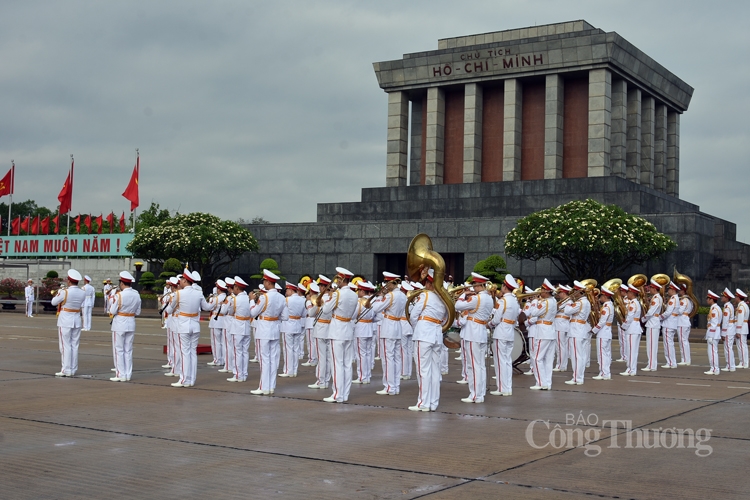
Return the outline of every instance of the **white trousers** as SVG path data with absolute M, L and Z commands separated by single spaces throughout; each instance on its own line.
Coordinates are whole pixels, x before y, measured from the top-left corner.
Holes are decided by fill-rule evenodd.
M 351 346 L 352 340 L 340 340 L 330 339 L 331 346 L 332 368 L 332 386 L 333 392 L 331 396 L 338 402 L 344 402 L 348 401 L 352 383 L 352 372 L 351 368 L 352 360 L 351 356 L 352 352 Z
M 231 335 L 229 334 L 228 329 L 224 328 L 223 330 L 222 339 L 224 346 L 224 369 L 231 371 L 233 370 L 234 360 L 234 355 L 230 344 L 230 340 Z
M 315 367 L 317 364 L 317 343 L 316 339 L 312 335 L 313 329 L 305 329 L 305 336 L 307 343 L 308 360 L 307 362 Z
M 331 377 L 331 366 L 330 339 L 313 338 L 316 344 L 316 350 L 317 364 L 316 369 L 317 385 L 328 388 L 328 383 Z
M 588 337 L 583 341 L 585 361 L 585 366 L 588 367 L 590 366 L 591 354 L 591 337 Z
M 29 301 L 26 301 L 25 304 L 25 313 L 26 317 L 32 317 L 32 310 L 33 302 Z
M 78 367 L 78 351 L 80 340 L 81 328 L 68 328 L 58 327 L 59 341 L 59 347 L 61 355 L 62 367 L 61 372 L 67 375 L 75 375 Z
M 283 373 L 296 376 L 298 372 L 298 365 L 303 353 L 300 351 L 301 343 L 303 336 L 302 332 L 296 333 L 283 333 L 284 345 L 284 366 Z
M 130 380 L 132 373 L 133 347 L 134 332 L 113 332 L 113 342 L 116 352 L 115 359 L 116 377 Z
M 260 367 L 260 380 L 258 389 L 264 391 L 271 391 L 275 390 L 280 354 L 279 339 L 255 339 L 256 354 Z
M 652 371 L 656 371 L 658 364 L 657 356 L 658 352 L 658 344 L 660 328 L 646 328 L 646 336 L 647 358 L 647 367 Z
M 181 376 L 182 372 L 182 353 L 180 347 L 180 340 L 179 335 L 176 331 L 168 330 L 168 336 L 170 340 L 172 347 L 172 364 L 171 373 Z
M 465 341 L 464 344 L 465 349 L 462 351 L 462 355 L 466 361 L 466 368 L 468 385 L 470 392 L 470 398 L 475 402 L 483 402 L 486 391 L 486 372 L 485 359 L 487 346 L 486 342 Z
M 514 346 L 514 340 L 506 340 L 494 339 L 494 343 L 493 350 L 494 354 L 495 374 L 497 386 L 497 390 L 504 393 L 512 393 L 512 375 L 513 375 L 511 354 Z
M 166 356 L 167 354 L 167 363 L 170 367 L 174 367 L 174 344 L 173 339 L 172 330 L 168 328 L 166 333 L 167 351 Z
M 637 365 L 639 354 L 639 347 L 642 334 L 624 334 L 623 337 L 626 345 L 627 363 L 627 367 L 626 372 L 630 374 L 637 374 Z
M 612 358 L 611 346 L 612 340 L 608 339 L 596 338 L 597 352 L 597 358 L 599 365 L 599 376 L 607 378 L 611 377 L 611 373 L 610 370 Z
M 213 357 L 213 362 L 219 365 L 224 364 L 225 360 L 225 351 L 224 328 L 211 328 L 211 345 Z
M 534 337 L 530 337 L 528 338 L 529 346 L 529 354 L 530 358 L 529 363 L 530 370 L 533 374 L 534 370 L 534 362 L 536 346 L 536 338 Z
M 401 350 L 402 367 L 401 372 L 403 376 L 411 377 L 412 373 L 412 366 L 414 358 L 413 355 L 413 346 L 412 335 L 402 335 Z
M 567 332 L 556 331 L 557 337 L 555 347 L 555 354 L 557 358 L 557 362 L 555 367 L 561 371 L 567 371 L 568 361 L 569 357 L 568 348 L 568 343 Z
M 370 382 L 373 362 L 372 357 L 373 352 L 372 347 L 373 340 L 372 337 L 356 337 L 354 342 L 355 346 L 355 356 L 357 363 L 357 379 L 363 382 Z
M 583 383 L 586 364 L 585 350 L 586 350 L 587 339 L 573 337 L 569 337 L 569 350 L 573 374 L 573 380 L 577 383 Z
M 468 380 L 468 375 L 466 365 L 467 360 L 466 353 L 467 348 L 466 343 L 462 337 L 460 340 L 460 352 L 462 367 L 462 380 Z
M 726 366 L 728 369 L 733 370 L 736 368 L 735 362 L 734 355 L 733 345 L 735 337 L 734 335 L 727 335 L 722 337 L 724 344 L 724 351 Z
M 246 381 L 248 374 L 248 352 L 250 341 L 250 335 L 229 335 L 229 349 L 228 353 L 231 353 L 232 363 L 230 368 L 235 378 L 241 381 Z
M 552 378 L 552 371 L 554 359 L 554 353 L 555 339 L 540 339 L 534 338 L 535 350 L 535 355 L 532 361 L 534 368 L 534 373 L 537 385 L 546 388 L 551 388 Z
M 677 330 L 681 356 L 681 361 L 690 364 L 691 362 L 691 358 L 689 341 L 689 337 L 691 328 L 689 327 L 679 327 Z
M 414 341 L 414 361 L 416 365 L 417 379 L 419 387 L 417 406 L 421 408 L 428 408 L 433 411 L 437 409 L 439 403 L 441 374 L 440 369 L 440 360 L 442 353 L 441 344 L 430 343 L 423 341 Z
M 91 329 L 92 314 L 93 306 L 82 306 L 82 321 L 83 325 L 82 330 L 87 331 Z
M 625 343 L 625 335 L 619 325 L 618 325 L 617 329 L 618 337 L 619 350 L 620 358 L 625 360 L 627 363 L 627 349 Z
M 371 350 L 371 370 L 373 370 L 375 366 L 375 358 L 378 357 L 379 343 L 380 345 L 379 338 L 379 328 L 373 335 L 372 339 Z
M 737 358 L 737 366 L 744 366 L 744 368 L 748 368 L 748 352 L 747 335 L 743 334 L 738 340 L 735 336 L 735 343 L 737 346 L 738 355 Z
M 666 362 L 665 364 L 671 367 L 676 367 L 677 365 L 674 342 L 674 338 L 677 331 L 676 329 L 668 328 L 664 327 L 662 330 L 662 335 L 664 351 L 664 354 Z
M 185 385 L 194 385 L 196 380 L 197 366 L 197 347 L 200 333 L 179 333 L 178 336 L 179 347 L 181 356 L 180 364 L 180 378 L 179 382 Z
M 448 347 L 441 342 L 441 364 L 440 366 L 441 370 L 441 374 L 448 374 L 449 368 L 449 351 Z
M 718 345 L 719 339 L 707 339 L 707 351 L 710 370 L 717 374 L 720 372 L 720 367 L 718 349 Z
M 298 354 L 298 362 L 304 359 L 305 339 L 304 329 L 299 332 L 294 334 L 296 343 L 296 350 Z
M 380 352 L 383 371 L 383 382 L 384 388 L 390 394 L 398 394 L 400 391 L 400 380 L 402 363 L 401 356 L 401 339 L 388 339 L 380 339 Z

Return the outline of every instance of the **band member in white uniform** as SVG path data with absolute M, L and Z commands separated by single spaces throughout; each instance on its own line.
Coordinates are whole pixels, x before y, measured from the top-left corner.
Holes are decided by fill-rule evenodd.
M 305 315 L 303 319 L 303 325 L 307 344 L 308 360 L 301 365 L 304 366 L 317 366 L 317 340 L 313 337 L 314 323 L 316 313 L 312 311 L 317 310 L 311 299 L 312 295 L 316 292 L 312 288 L 312 282 L 306 287 L 300 283 L 298 287 L 303 286 L 305 299 Z
M 532 363 L 536 384 L 529 388 L 533 390 L 551 390 L 553 364 L 554 360 L 554 348 L 556 337 L 554 322 L 557 311 L 557 302 L 552 296 L 555 287 L 545 278 L 542 285 L 540 294 L 535 307 L 530 308 L 528 315 L 531 323 L 535 325 L 534 352 Z
M 619 352 L 620 356 L 616 361 L 628 363 L 628 350 L 629 346 L 623 329 L 622 324 L 618 324 L 617 329 L 618 334 Z M 622 283 L 618 292 L 627 311 L 629 303 L 628 293 L 630 290 L 629 285 Z
M 232 296 L 228 301 L 226 319 L 229 351 L 232 361 L 231 367 L 233 376 L 226 380 L 230 382 L 245 382 L 248 375 L 248 352 L 250 341 L 250 323 L 251 317 L 250 310 L 251 306 L 250 299 L 245 290 L 248 285 L 241 277 L 235 275 Z
M 557 362 L 552 371 L 554 372 L 567 371 L 569 357 L 568 348 L 568 333 L 570 329 L 570 317 L 566 315 L 562 307 L 558 307 L 558 311 L 555 317 L 554 324 L 554 328 L 557 336 L 555 348 L 555 354 L 557 358 Z M 565 285 L 559 285 L 557 293 L 558 295 L 558 303 L 563 304 L 567 301 L 571 289 Z
M 588 320 L 591 310 L 591 304 L 583 294 L 579 299 L 574 302 L 567 303 L 564 308 L 564 313 L 570 317 L 569 348 L 573 373 L 573 378 L 564 382 L 569 385 L 582 385 L 584 382 L 584 376 L 586 361 L 585 351 L 590 331 L 590 327 Z M 582 292 L 587 288 L 580 281 L 574 281 L 574 285 L 575 289 Z
M 359 384 L 369 384 L 371 380 L 372 367 L 373 363 L 372 357 L 373 353 L 372 347 L 374 331 L 373 326 L 373 319 L 374 315 L 371 307 L 366 307 L 366 302 L 373 292 L 375 288 L 373 284 L 364 280 L 357 283 L 358 304 L 354 319 L 355 317 L 354 333 L 356 345 L 354 349 L 357 366 L 357 379 L 353 380 L 352 383 Z
M 62 369 L 54 375 L 60 377 L 73 377 L 78 369 L 78 351 L 80 340 L 81 326 L 81 309 L 84 299 L 84 292 L 77 284 L 83 279 L 78 271 L 70 269 L 67 274 L 67 287 L 58 291 L 51 301 L 52 306 L 58 306 L 58 314 L 57 323 L 59 339 L 59 345 L 62 362 Z
M 512 365 L 513 359 L 511 358 L 515 337 L 515 329 L 520 311 L 520 306 L 513 292 L 519 286 L 513 275 L 507 274 L 501 287 L 502 296 L 498 301 L 497 306 L 494 310 L 489 326 L 494 329 L 493 333 L 495 374 L 498 389 L 489 393 L 493 395 L 512 396 Z
M 710 290 L 707 291 L 707 300 L 710 307 L 707 320 L 707 330 L 706 334 L 708 359 L 709 363 L 709 370 L 703 373 L 709 375 L 720 375 L 720 368 L 718 352 L 718 343 L 721 336 L 721 331 L 722 311 L 718 304 L 719 296 Z
M 26 317 L 33 317 L 32 311 L 32 307 L 34 302 L 35 296 L 35 292 L 33 284 L 33 280 L 29 279 L 26 286 L 24 291 L 25 295 L 25 311 Z
M 534 363 L 532 362 L 534 358 L 536 345 L 535 341 L 536 327 L 535 322 L 532 322 L 529 316 L 530 310 L 536 307 L 537 301 L 537 296 L 529 297 L 523 307 L 523 311 L 526 317 L 525 321 L 525 325 L 527 329 L 527 333 L 529 352 L 529 360 L 527 360 L 530 369 L 523 373 L 526 375 L 534 375 Z M 528 287 L 525 288 L 525 293 L 530 294 L 535 292 Z
M 400 391 L 400 380 L 402 363 L 401 356 L 401 341 L 402 337 L 401 318 L 405 310 L 406 296 L 397 290 L 399 276 L 389 272 L 383 272 L 387 293 L 371 302 L 374 315 L 382 312 L 383 318 L 380 330 L 380 353 L 383 369 L 383 389 L 375 392 L 381 395 L 397 395 Z
M 665 309 L 660 316 L 662 327 L 662 333 L 664 352 L 666 363 L 662 368 L 677 368 L 674 340 L 678 325 L 678 319 L 681 314 L 681 309 L 678 294 L 680 287 L 670 280 L 667 291 L 669 298 Z
M 91 278 L 87 275 L 84 276 L 85 284 L 83 287 L 85 298 L 82 308 L 82 320 L 83 322 L 82 331 L 90 331 L 91 327 L 92 315 L 95 299 L 95 290 L 91 284 Z
M 724 345 L 724 350 L 726 366 L 721 371 L 734 372 L 736 368 L 735 363 L 733 345 L 736 332 L 736 319 L 732 300 L 735 298 L 733 293 L 727 287 L 722 294 L 721 301 L 724 303 L 723 308 L 723 313 L 721 329 L 721 334 Z
M 224 345 L 224 360 L 223 367 L 217 371 L 220 373 L 233 373 L 235 362 L 234 357 L 234 352 L 231 348 L 231 344 L 230 331 L 232 327 L 234 318 L 230 315 L 230 302 L 234 297 L 234 288 L 235 282 L 234 278 L 226 277 L 224 281 L 227 290 L 225 300 L 221 306 L 219 314 L 223 319 L 223 333 L 222 337 Z M 231 314 L 234 314 L 232 309 Z
M 621 326 L 623 333 L 623 339 L 627 346 L 626 351 L 627 367 L 625 371 L 620 373 L 620 375 L 627 376 L 635 376 L 637 373 L 637 364 L 639 353 L 639 347 L 642 334 L 641 320 L 642 310 L 641 304 L 639 298 L 640 290 L 634 286 L 628 286 L 628 291 L 627 314 L 624 322 Z
M 687 285 L 681 285 L 679 293 L 680 309 L 681 312 L 677 322 L 679 346 L 680 346 L 681 360 L 678 365 L 690 366 L 691 362 L 691 358 L 689 340 L 689 336 L 691 328 L 691 320 L 690 316 L 694 307 L 693 303 L 686 294 Z
M 328 387 L 328 383 L 331 377 L 331 364 L 330 339 L 328 335 L 328 330 L 331 320 L 331 315 L 322 311 L 322 306 L 317 307 L 317 298 L 313 303 L 313 307 L 308 311 L 314 315 L 313 325 L 313 338 L 315 339 L 317 363 L 316 372 L 316 383 L 308 385 L 309 388 L 316 389 L 324 389 Z M 323 275 L 319 275 L 318 280 L 320 284 L 311 283 L 311 287 L 319 297 L 321 293 L 326 293 L 327 287 L 331 285 L 331 280 Z
M 108 314 L 110 304 L 107 301 L 110 293 L 113 289 L 113 286 L 111 282 L 111 279 L 107 278 L 103 286 L 104 308 L 104 314 Z
M 179 369 L 180 375 L 180 381 L 170 384 L 174 387 L 191 387 L 195 384 L 197 369 L 197 346 L 200 335 L 200 310 L 210 311 L 211 307 L 206 301 L 201 291 L 192 286 L 201 280 L 198 272 L 185 269 L 180 280 L 181 288 L 174 295 L 167 308 L 168 313 L 178 312 L 174 319 L 180 353 Z
M 300 350 L 301 343 L 300 340 L 303 334 L 302 324 L 303 318 L 306 312 L 305 303 L 305 299 L 297 293 L 297 285 L 287 282 L 286 285 L 286 296 L 285 300 L 288 313 L 289 319 L 281 324 L 281 329 L 284 339 L 284 371 L 278 375 L 281 377 L 297 377 L 299 361 L 303 353 Z
M 647 359 L 647 366 L 640 370 L 648 372 L 657 370 L 658 362 L 657 360 L 659 333 L 661 325 L 660 316 L 662 310 L 663 300 L 660 294 L 661 289 L 661 285 L 652 279 L 647 287 L 651 293 L 648 312 L 647 310 L 643 317 L 646 329 Z
M 434 278 L 434 270 L 423 269 L 421 279 L 425 281 L 424 289 L 415 300 L 410 312 L 410 322 L 413 326 L 414 356 L 419 388 L 417 404 L 407 408 L 412 411 L 435 411 L 439 405 L 441 376 L 440 369 L 440 360 L 443 342 L 442 326 L 447 320 L 447 310 L 442 300 L 435 291 L 433 282 Z
M 161 304 L 162 315 L 165 319 L 165 327 L 167 331 L 167 363 L 161 367 L 169 370 L 164 376 L 179 376 L 176 366 L 181 358 L 179 351 L 179 345 L 175 328 L 176 324 L 174 319 L 175 313 L 167 313 L 167 307 L 171 301 L 179 285 L 179 281 L 177 277 L 170 277 L 166 284 L 169 286 L 170 291 L 161 298 Z
M 455 305 L 456 312 L 466 311 L 467 315 L 463 324 L 462 331 L 465 349 L 461 354 L 466 360 L 467 381 L 470 393 L 469 397 L 463 398 L 461 402 L 472 403 L 483 403 L 487 385 L 485 360 L 488 336 L 488 325 L 493 309 L 493 300 L 486 289 L 487 278 L 472 271 L 472 285 L 473 293 L 467 293 L 463 299 L 459 299 Z
M 222 308 L 226 300 L 226 283 L 222 280 L 217 280 L 215 290 L 209 302 L 213 307 L 210 313 L 209 328 L 211 333 L 212 361 L 207 363 L 208 366 L 224 366 L 224 351 L 225 344 L 224 333 L 224 317 L 221 313 Z
M 141 298 L 139 293 L 131 287 L 136 280 L 129 272 L 124 271 L 119 274 L 119 290 L 115 295 L 115 299 L 109 310 L 112 320 L 113 341 L 116 353 L 116 375 L 109 380 L 116 382 L 125 382 L 130 380 L 132 375 L 133 353 L 133 343 L 135 331 L 135 317 L 141 314 Z
M 412 370 L 412 365 L 414 361 L 413 356 L 413 339 L 412 341 L 413 330 L 411 325 L 405 315 L 405 312 L 402 311 L 401 322 L 402 337 L 401 338 L 401 357 L 402 361 L 401 376 L 401 380 L 408 380 L 411 378 Z M 409 283 L 403 280 L 400 287 L 400 290 L 406 298 L 410 292 L 414 291 L 414 287 Z
M 735 293 L 736 297 L 736 306 L 735 310 L 736 324 L 736 335 L 735 342 L 737 346 L 738 355 L 736 359 L 736 368 L 741 368 L 746 369 L 749 367 L 748 362 L 748 347 L 747 343 L 748 327 L 748 321 L 750 313 L 750 308 L 746 302 L 747 294 L 740 289 L 736 289 Z
M 275 289 L 275 284 L 280 278 L 268 270 L 264 270 L 263 284 L 267 292 L 259 296 L 253 292 L 250 296 L 251 302 L 250 316 L 254 319 L 256 327 L 255 337 L 256 341 L 256 355 L 259 361 L 261 374 L 258 389 L 250 391 L 252 394 L 263 395 L 273 394 L 275 388 L 280 356 L 280 348 L 279 343 L 281 321 L 289 320 L 284 297 Z
M 352 382 L 352 352 L 351 344 L 354 338 L 354 315 L 358 305 L 357 295 L 349 285 L 349 280 L 353 277 L 353 273 L 341 267 L 336 267 L 337 276 L 340 280 L 338 289 L 334 290 L 323 305 L 323 313 L 331 313 L 331 322 L 328 330 L 331 346 L 332 368 L 332 394 L 323 400 L 332 403 L 339 403 L 348 401 Z
M 600 289 L 599 301 L 602 305 L 600 311 L 600 318 L 598 323 L 593 327 L 592 332 L 596 337 L 597 357 L 599 365 L 599 374 L 591 378 L 595 380 L 611 380 L 611 374 L 610 370 L 611 364 L 611 356 L 612 326 L 614 318 L 614 308 L 612 300 L 615 292 L 603 287 Z

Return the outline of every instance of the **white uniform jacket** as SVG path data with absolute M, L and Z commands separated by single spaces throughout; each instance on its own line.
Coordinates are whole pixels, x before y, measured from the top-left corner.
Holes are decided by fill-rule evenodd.
M 686 296 L 684 296 L 679 299 L 680 314 L 677 319 L 677 328 L 687 328 L 691 327 L 690 314 L 693 309 L 693 302 Z
M 678 325 L 677 323 L 680 315 L 680 311 L 679 298 L 677 294 L 670 296 L 664 311 L 660 316 L 661 324 L 664 327 L 670 329 L 677 329 Z
M 331 323 L 329 324 L 328 337 L 333 340 L 352 340 L 354 336 L 354 326 L 353 319 L 358 303 L 358 298 L 355 292 L 350 289 L 347 285 L 334 291 L 330 300 L 323 304 L 323 313 L 331 313 Z
M 660 316 L 663 302 L 661 295 L 655 293 L 650 300 L 649 309 L 643 317 L 645 321 L 646 328 L 660 328 L 661 326 Z
M 592 333 L 595 334 L 598 339 L 612 339 L 612 325 L 614 317 L 614 306 L 611 300 L 602 304 L 600 311 L 600 318 L 598 323 L 592 329 Z
M 57 326 L 65 328 L 81 328 L 81 310 L 85 295 L 82 289 L 78 287 L 70 287 L 59 291 L 53 298 L 51 302 L 52 306 L 62 305 L 57 321 Z
M 405 314 L 406 296 L 397 289 L 377 299 L 373 300 L 372 307 L 375 314 L 382 313 L 383 319 L 381 324 L 380 335 L 380 339 L 402 339 L 401 317 Z
M 555 316 L 554 323 L 554 327 L 555 331 L 559 332 L 563 332 L 567 333 L 570 328 L 570 316 L 564 313 L 564 305 L 562 310 L 558 305 L 558 311 Z M 570 302 L 569 299 L 566 304 Z
M 551 298 L 540 298 L 536 300 L 536 305 L 531 307 L 527 313 L 530 319 L 530 323 L 535 325 L 535 333 L 534 338 L 541 340 L 553 340 L 557 337 L 554 327 L 554 322 L 557 311 L 557 303 L 555 299 Z
M 87 307 L 93 307 L 95 300 L 95 288 L 90 284 L 86 284 L 83 288 L 85 296 L 84 304 L 83 305 Z
M 471 296 L 467 299 L 457 301 L 455 307 L 457 312 L 465 310 L 468 314 L 462 323 L 461 334 L 463 339 L 467 341 L 486 343 L 488 338 L 487 331 L 489 322 L 493 309 L 493 301 L 489 293 L 483 290 L 477 294 Z
M 363 297 L 358 300 L 358 304 L 354 316 L 354 337 L 369 338 L 373 336 L 374 332 L 373 326 L 374 322 L 374 313 L 372 308 L 365 308 L 365 304 L 367 300 L 367 297 Z
M 750 308 L 746 302 L 740 302 L 736 308 L 736 334 L 748 335 L 748 317 L 750 314 Z
M 305 298 L 295 294 L 289 297 L 286 297 L 286 305 L 288 312 L 289 319 L 284 322 L 281 327 L 281 332 L 293 334 L 300 333 L 302 330 L 304 318 L 306 317 Z
M 735 335 L 736 330 L 735 325 L 736 325 L 736 321 L 733 304 L 730 301 L 724 304 L 723 310 L 723 314 L 721 328 L 721 336 L 731 336 Z
M 505 293 L 498 301 L 498 306 L 494 311 L 489 326 L 494 329 L 493 338 L 506 341 L 513 341 L 515 338 L 515 328 L 518 317 L 521 311 L 516 297 L 511 293 Z
M 707 328 L 706 339 L 720 339 L 721 335 L 721 327 L 722 313 L 721 309 L 718 304 L 714 303 L 710 308 L 707 320 Z
M 435 291 L 424 290 L 415 300 L 411 309 L 409 321 L 413 326 L 413 341 L 423 341 L 432 344 L 442 344 L 443 335 L 442 330 L 442 326 L 447 320 L 447 310 L 439 295 Z
M 28 302 L 33 302 L 35 296 L 34 287 L 30 285 L 25 287 L 25 301 Z
M 251 308 L 251 302 L 246 292 L 242 291 L 241 293 L 232 296 L 228 301 L 226 310 L 228 315 L 224 318 L 227 331 L 230 335 L 247 336 L 250 334 Z
M 211 312 L 211 318 L 209 322 L 209 328 L 223 329 L 226 328 L 225 323 L 226 310 L 228 303 L 226 293 L 219 293 L 218 295 L 214 296 L 212 301 L 209 302 L 214 306 Z
M 251 302 L 250 314 L 255 320 L 253 324 L 255 328 L 255 339 L 266 340 L 275 340 L 280 338 L 280 321 L 284 321 L 288 320 L 288 315 L 285 298 L 276 289 L 272 289 L 260 295 L 256 303 Z
M 167 310 L 170 314 L 175 313 L 173 327 L 175 332 L 184 334 L 191 333 L 200 333 L 200 310 L 211 310 L 211 305 L 205 299 L 200 291 L 192 287 L 186 287 L 186 288 L 176 291 L 171 300 Z
M 141 311 L 141 298 L 139 293 L 135 290 L 131 288 L 127 288 L 116 293 L 114 301 L 109 310 L 109 314 L 113 316 L 111 327 L 112 332 L 135 332 L 135 316 L 140 315 Z
M 565 314 L 570 316 L 570 326 L 569 337 L 585 339 L 588 338 L 591 330 L 588 320 L 591 312 L 591 305 L 587 298 L 583 297 L 576 301 L 568 304 L 567 304 L 564 309 Z
M 642 311 L 641 303 L 637 298 L 633 300 L 628 300 L 627 305 L 627 313 L 626 318 L 621 327 L 623 332 L 627 334 L 642 334 L 642 328 L 640 323 Z

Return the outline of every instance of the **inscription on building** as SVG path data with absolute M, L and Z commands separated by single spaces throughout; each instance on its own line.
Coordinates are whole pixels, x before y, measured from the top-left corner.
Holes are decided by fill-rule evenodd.
M 461 53 L 459 57 L 460 62 L 449 63 L 431 66 L 429 72 L 431 78 L 447 78 L 465 77 L 480 73 L 488 73 L 501 72 L 505 70 L 515 70 L 520 68 L 544 65 L 547 60 L 547 55 L 543 52 L 537 53 L 513 54 L 510 48 L 486 49 Z

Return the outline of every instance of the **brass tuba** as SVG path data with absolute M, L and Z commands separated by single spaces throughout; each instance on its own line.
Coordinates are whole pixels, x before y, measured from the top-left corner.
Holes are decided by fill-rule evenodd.
M 697 298 L 693 292 L 693 283 L 690 277 L 686 275 L 680 274 L 677 270 L 675 265 L 673 276 L 673 280 L 676 284 L 686 286 L 685 292 L 688 298 L 693 304 L 693 308 L 689 315 L 690 318 L 694 317 L 697 313 L 698 309 L 700 305 Z
M 622 284 L 622 280 L 618 278 L 614 278 L 609 280 L 602 285 L 602 288 L 605 288 L 613 292 L 613 300 L 615 307 L 615 315 L 620 326 L 624 323 L 627 316 L 627 309 L 622 299 L 620 292 L 620 287 Z
M 433 250 L 432 242 L 428 235 L 421 233 L 413 238 L 407 250 L 407 273 L 411 279 L 417 281 L 421 280 L 421 273 L 423 269 L 431 267 L 434 271 L 433 284 L 437 295 L 446 307 L 448 317 L 446 323 L 442 325 L 442 331 L 444 335 L 443 341 L 446 346 L 455 349 L 461 345 L 445 335 L 451 327 L 455 318 L 455 309 L 453 300 L 443 287 L 445 271 L 445 262 L 441 255 Z M 410 309 L 413 302 L 424 290 L 420 290 L 407 301 L 405 311 L 407 319 L 410 315 Z
M 591 306 L 591 311 L 588 319 L 589 323 L 592 327 L 598 324 L 600 317 L 600 311 L 598 301 L 599 290 L 596 287 L 598 283 L 596 279 L 592 278 L 581 280 L 581 282 L 586 288 L 584 292 Z
M 629 277 L 627 284 L 635 287 L 639 289 L 639 294 L 638 299 L 641 306 L 642 314 L 649 310 L 649 305 L 646 299 L 645 285 L 648 281 L 647 275 L 643 274 L 637 274 Z
M 666 288 L 669 284 L 671 280 L 669 276 L 665 274 L 657 274 L 653 276 L 650 279 L 656 282 L 661 286 L 661 290 L 660 295 L 662 298 L 662 308 L 661 313 L 663 313 L 667 305 L 665 299 L 666 292 Z

